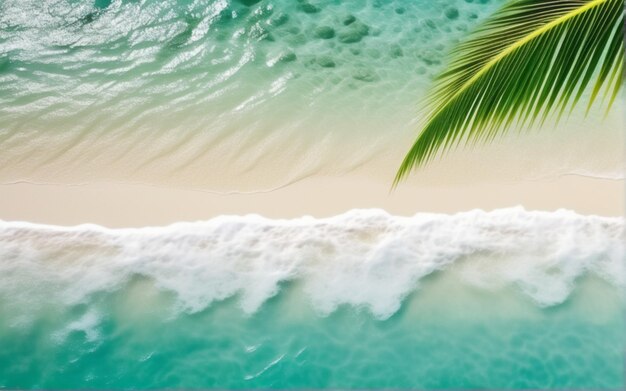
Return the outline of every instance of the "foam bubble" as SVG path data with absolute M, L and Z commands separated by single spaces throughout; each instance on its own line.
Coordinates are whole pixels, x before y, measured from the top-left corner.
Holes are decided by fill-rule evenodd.
M 399 309 L 404 298 L 418 287 L 421 279 L 435 272 L 454 267 L 469 284 L 487 289 L 514 286 L 542 306 L 555 305 L 566 300 L 578 278 L 587 273 L 594 274 L 619 287 L 626 285 L 623 260 L 623 219 L 579 215 L 571 211 L 531 212 L 519 207 L 488 212 L 477 210 L 452 215 L 438 214 L 418 214 L 412 217 L 397 217 L 380 210 L 353 210 L 335 217 L 322 219 L 307 217 L 289 220 L 274 220 L 255 215 L 241 216 L 221 216 L 208 221 L 135 229 L 108 229 L 93 225 L 61 227 L 2 221 L 0 230 L 0 295 L 30 306 L 53 301 L 70 305 L 85 302 L 95 293 L 117 290 L 137 275 L 151 279 L 157 288 L 175 293 L 180 309 L 191 312 L 201 311 L 215 302 L 236 296 L 243 311 L 253 314 L 268 299 L 279 293 L 281 282 L 298 281 L 311 303 L 323 314 L 329 314 L 342 305 L 367 308 L 377 318 L 387 318 Z

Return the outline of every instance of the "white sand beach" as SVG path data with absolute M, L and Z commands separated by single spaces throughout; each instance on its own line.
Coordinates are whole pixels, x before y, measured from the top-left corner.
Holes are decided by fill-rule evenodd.
M 420 212 L 454 213 L 477 208 L 490 210 L 520 205 L 529 210 L 545 210 L 570 209 L 582 214 L 593 214 L 605 216 L 618 216 L 624 213 L 624 181 L 569 175 L 553 180 L 518 181 L 511 183 L 479 183 L 421 186 L 412 182 L 391 191 L 388 183 L 361 177 L 315 177 L 303 180 L 282 188 L 265 192 L 220 194 L 202 191 L 133 184 L 99 183 L 80 185 L 52 185 L 21 183 L 0 186 L 0 219 L 7 221 L 23 221 L 60 225 L 74 225 L 84 223 L 93 223 L 110 227 L 133 227 L 170 224 L 179 221 L 199 221 L 225 214 L 258 214 L 272 218 L 291 218 L 307 215 L 318 217 L 333 216 L 354 208 L 382 208 L 392 214 L 408 216 Z

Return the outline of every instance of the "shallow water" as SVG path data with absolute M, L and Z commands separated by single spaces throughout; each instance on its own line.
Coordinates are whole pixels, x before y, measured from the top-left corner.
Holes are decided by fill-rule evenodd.
M 434 74 L 444 67 L 447 51 L 502 3 L 496 0 L 396 1 L 369 0 L 269 1 L 207 0 L 130 1 L 6 0 L 0 6 L 0 181 L 75 183 L 110 181 L 185 186 L 222 191 L 254 191 L 277 187 L 311 175 L 342 175 L 356 170 L 390 183 L 396 169 L 417 133 L 418 107 Z M 537 152 L 539 145 L 552 146 L 551 153 L 539 155 L 517 153 L 543 165 L 523 170 L 527 177 L 583 171 L 599 176 L 621 172 L 621 115 L 603 123 L 594 118 L 589 122 L 573 121 L 553 141 L 530 138 L 529 147 L 516 140 L 510 149 Z M 603 130 L 603 137 L 587 137 L 589 127 Z M 508 149 L 493 159 L 499 164 L 511 154 Z M 603 153 L 580 153 L 578 144 Z M 478 174 L 494 164 L 483 162 L 474 171 Z M 506 176 L 513 178 L 515 167 Z
M 257 216 L 215 218 L 211 221 L 141 229 L 110 230 L 90 225 L 68 228 L 2 222 L 0 241 L 0 388 L 266 388 L 321 387 L 344 388 L 502 388 L 619 389 L 624 383 L 624 290 L 623 221 L 619 218 L 584 217 L 571 212 L 529 212 L 516 208 L 487 213 L 476 211 L 453 215 L 420 214 L 413 217 L 394 217 L 377 210 L 355 211 L 329 219 L 266 220 Z
M 620 389 L 624 381 L 624 342 L 623 300 L 613 288 L 597 281 L 581 282 L 571 300 L 557 308 L 539 309 L 513 293 L 499 291 L 486 294 L 445 276 L 426 281 L 419 292 L 407 300 L 402 310 L 386 320 L 376 320 L 366 311 L 343 307 L 327 317 L 321 317 L 298 297 L 297 287 L 283 287 L 283 291 L 253 315 L 245 315 L 232 299 L 198 313 L 171 315 L 173 297 L 155 291 L 147 281 L 135 281 L 116 293 L 95 297 L 88 304 L 62 309 L 50 308 L 50 313 L 27 326 L 9 327 L 3 312 L 0 385 L 10 388 L 291 388 L 501 388 Z M 603 303 L 600 308 L 588 301 Z

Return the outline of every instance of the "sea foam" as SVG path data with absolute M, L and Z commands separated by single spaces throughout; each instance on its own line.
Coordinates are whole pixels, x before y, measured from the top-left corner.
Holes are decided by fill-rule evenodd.
M 158 289 L 174 293 L 181 311 L 200 312 L 215 302 L 236 296 L 243 312 L 254 313 L 269 299 L 280 292 L 281 284 L 293 280 L 300 285 L 308 300 L 322 314 L 329 314 L 342 304 L 367 308 L 377 318 L 386 319 L 400 308 L 403 298 L 419 288 L 422 278 L 453 267 L 468 284 L 484 289 L 515 287 L 541 306 L 557 305 L 567 299 L 578 277 L 593 274 L 620 288 L 624 287 L 623 219 L 580 215 L 572 211 L 536 212 L 517 207 L 489 212 L 477 210 L 451 215 L 421 213 L 411 217 L 392 216 L 380 209 L 354 210 L 335 217 L 319 219 L 308 217 L 286 220 L 274 220 L 255 215 L 217 217 L 207 221 L 173 224 L 169 226 L 132 229 L 109 229 L 94 225 L 63 227 L 14 222 L 0 222 L 0 296 L 6 302 L 30 306 L 53 301 L 67 306 L 86 302 L 93 294 L 118 290 L 133 278 L 142 277 L 151 280 Z

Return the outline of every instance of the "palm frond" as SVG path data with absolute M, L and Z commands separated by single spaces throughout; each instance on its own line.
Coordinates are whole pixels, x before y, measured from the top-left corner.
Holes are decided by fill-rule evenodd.
M 578 104 L 585 91 L 590 91 L 587 111 L 602 92 L 610 97 L 605 103 L 609 108 L 622 85 L 624 54 L 624 0 L 514 0 L 501 9 L 473 33 L 468 40 L 456 48 L 448 70 L 439 75 L 429 96 L 425 114 L 426 120 L 421 132 L 399 168 L 394 182 L 394 186 L 414 168 L 428 162 L 439 152 L 463 142 L 491 141 L 514 123 L 520 126 L 532 125 L 538 120 L 540 126 L 552 112 L 556 120 Z

